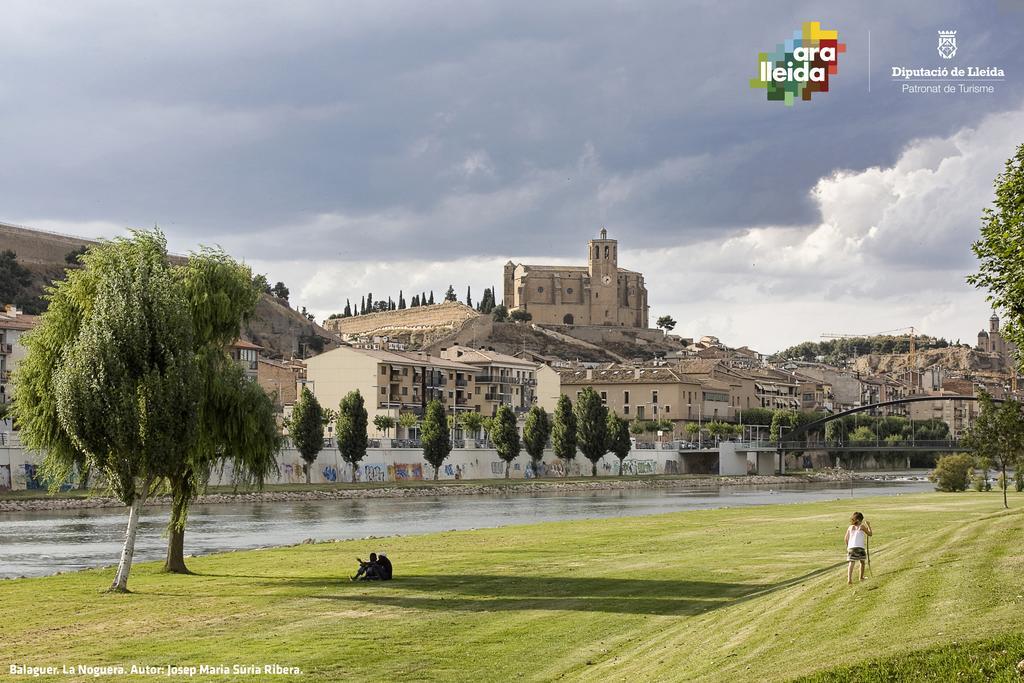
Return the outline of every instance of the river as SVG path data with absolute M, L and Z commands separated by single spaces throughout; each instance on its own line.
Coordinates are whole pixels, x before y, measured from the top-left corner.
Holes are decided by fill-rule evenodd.
M 832 482 L 755 486 L 729 486 L 707 490 L 658 489 L 579 491 L 526 494 L 382 498 L 202 505 L 192 507 L 186 534 L 186 553 L 199 555 L 228 550 L 290 545 L 311 538 L 319 540 L 418 534 L 441 531 L 524 524 L 558 520 L 636 516 L 686 510 L 816 501 L 852 497 L 849 483 Z M 119 556 L 127 516 L 124 508 L 92 508 L 0 513 L 0 577 L 40 576 L 115 563 Z M 168 508 L 147 508 L 141 520 L 135 555 L 136 561 L 163 559 Z M 870 482 L 856 482 L 854 497 L 933 491 L 933 484 L 921 481 Z M 387 545 L 377 541 L 368 545 L 367 551 Z

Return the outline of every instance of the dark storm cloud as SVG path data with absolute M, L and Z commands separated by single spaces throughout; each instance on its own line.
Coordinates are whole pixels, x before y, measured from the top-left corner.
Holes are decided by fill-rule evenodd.
M 7 219 L 161 225 L 180 243 L 217 241 L 238 255 L 258 259 L 442 259 L 468 255 L 577 254 L 580 238 L 604 224 L 632 245 L 669 246 L 692 243 L 757 225 L 811 225 L 819 216 L 808 190 L 835 169 L 891 165 L 911 138 L 949 134 L 984 113 L 1017 105 L 1022 92 L 1019 15 L 1005 22 L 996 10 L 922 1 L 896 8 L 880 2 L 839 9 L 811 3 L 560 3 L 553 7 L 538 3 L 210 3 L 136 4 L 79 2 L 63 5 L 13 4 L 0 27 L 0 130 L 5 158 L 0 168 L 0 201 Z M 838 29 L 849 47 L 830 93 L 787 110 L 747 87 L 759 51 L 770 49 L 807 19 Z M 959 28 L 963 63 L 1003 65 L 1009 77 L 998 96 L 942 99 L 900 96 L 888 78 L 888 64 L 933 64 L 935 28 Z M 873 93 L 867 94 L 867 30 L 872 32 Z

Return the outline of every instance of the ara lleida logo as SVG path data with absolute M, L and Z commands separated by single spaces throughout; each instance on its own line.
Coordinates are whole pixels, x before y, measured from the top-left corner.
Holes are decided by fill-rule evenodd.
M 775 51 L 758 53 L 759 76 L 750 80 L 750 87 L 766 89 L 768 101 L 780 101 L 790 107 L 797 98 L 809 102 L 814 92 L 829 92 L 830 77 L 838 73 L 839 55 L 846 51 L 846 44 L 839 42 L 838 30 L 822 30 L 819 22 L 804 22 L 800 30 L 794 31 L 793 37 L 777 45 Z

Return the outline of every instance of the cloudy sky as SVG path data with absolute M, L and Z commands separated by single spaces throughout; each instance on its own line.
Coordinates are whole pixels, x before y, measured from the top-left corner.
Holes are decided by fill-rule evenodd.
M 728 343 L 769 351 L 829 332 L 869 333 L 912 325 L 930 334 L 971 341 L 990 315 L 982 294 L 965 285 L 981 210 L 991 199 L 992 179 L 1024 136 L 1024 1 L 986 2 L 831 3 L 605 2 L 175 2 L 0 2 L 0 221 L 92 237 L 121 234 L 126 226 L 161 226 L 178 252 L 216 243 L 292 289 L 292 302 L 325 316 L 368 291 L 381 296 L 471 286 L 475 297 L 499 281 L 504 261 L 583 264 L 586 241 L 604 225 L 620 243 L 620 264 L 646 274 L 653 318 L 671 313 L 685 335 L 715 334 Z M 757 73 L 757 57 L 812 19 L 837 30 L 847 46 L 829 92 L 786 108 L 747 84 Z M 1007 74 L 991 94 L 908 95 L 890 77 L 892 67 L 995 66 Z M 937 54 L 937 29 L 957 29 L 959 53 L 947 62 Z

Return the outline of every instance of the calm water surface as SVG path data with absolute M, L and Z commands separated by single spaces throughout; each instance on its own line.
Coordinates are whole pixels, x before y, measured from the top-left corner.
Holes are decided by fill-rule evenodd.
M 813 483 L 766 487 L 742 486 L 705 490 L 622 490 L 482 496 L 457 496 L 203 505 L 192 507 L 186 535 L 186 554 L 205 554 L 219 551 L 295 544 L 305 539 L 340 539 L 417 534 L 456 529 L 491 527 L 559 520 L 635 516 L 687 510 L 827 500 L 852 496 L 848 483 Z M 37 576 L 116 563 L 119 556 L 127 515 L 123 508 L 89 509 L 0 513 L 0 577 Z M 168 508 L 148 508 L 141 521 L 135 556 L 136 561 L 163 559 L 166 539 L 163 535 Z M 885 483 L 858 482 L 853 497 L 933 491 L 933 485 L 920 480 Z M 386 542 L 377 540 L 366 550 L 386 549 Z

